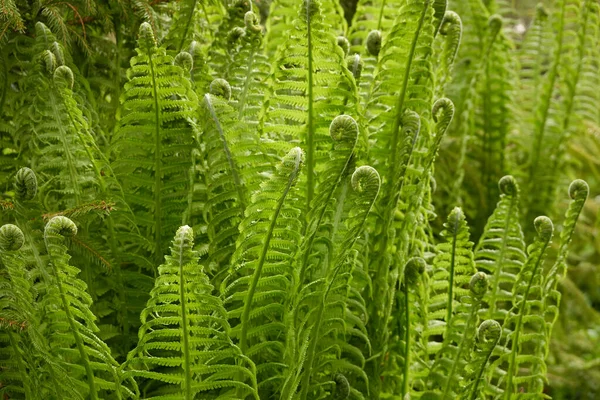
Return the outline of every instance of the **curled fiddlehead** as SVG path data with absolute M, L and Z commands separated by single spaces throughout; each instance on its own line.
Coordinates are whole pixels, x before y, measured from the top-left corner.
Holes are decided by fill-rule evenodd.
M 0 227 L 0 250 L 5 251 L 16 251 L 20 249 L 23 245 L 25 241 L 24 235 L 20 228 L 15 225 L 11 224 L 7 224 Z
M 346 376 L 340 373 L 334 375 L 333 379 L 336 385 L 334 393 L 331 400 L 345 400 L 349 398 L 350 394 L 350 384 Z
M 211 94 L 224 98 L 225 100 L 229 100 L 231 97 L 231 86 L 227 81 L 223 79 L 217 78 L 211 82 L 209 90 Z
M 62 65 L 58 67 L 54 72 L 53 77 L 55 84 L 59 87 L 65 87 L 72 90 L 74 83 L 74 76 L 72 70 L 68 66 Z
M 499 185 L 499 189 L 502 195 L 509 196 L 514 196 L 518 195 L 518 188 L 516 180 L 512 175 L 506 175 L 500 179 L 498 185 Z
M 368 34 L 366 44 L 367 50 L 369 54 L 375 57 L 379 55 L 381 49 L 382 43 L 382 35 L 381 31 L 377 30 L 373 30 Z
M 175 65 L 177 65 L 187 72 L 191 72 L 193 69 L 194 65 L 194 61 L 192 56 L 189 52 L 182 51 L 175 57 L 173 61 Z
M 470 291 L 475 297 L 480 298 L 487 292 L 489 283 L 488 282 L 488 278 L 486 274 L 482 272 L 476 272 L 472 277 L 469 283 L 469 287 Z
M 349 71 L 350 70 L 356 81 L 359 81 L 361 76 L 362 70 L 364 66 L 364 63 L 362 59 L 359 54 L 355 54 L 350 56 L 346 59 L 347 63 L 347 67 Z
M 348 115 L 340 115 L 333 119 L 332 123 L 330 124 L 329 133 L 332 139 L 336 141 L 356 141 L 358 135 L 359 129 L 357 122 L 353 118 Z
M 342 36 L 338 36 L 337 39 L 337 43 L 339 47 L 341 47 L 344 53 L 344 55 L 348 55 L 350 50 L 350 43 L 346 37 Z
M 16 192 L 17 199 L 22 200 L 31 200 L 35 197 L 37 193 L 38 185 L 37 179 L 34 171 L 26 167 L 22 167 L 17 173 L 15 179 L 14 187 Z

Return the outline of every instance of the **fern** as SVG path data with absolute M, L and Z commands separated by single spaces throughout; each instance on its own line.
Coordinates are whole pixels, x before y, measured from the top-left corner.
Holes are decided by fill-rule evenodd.
M 280 368 L 281 346 L 279 334 L 283 328 L 283 305 L 287 296 L 286 288 L 289 287 L 290 274 L 289 263 L 296 251 L 298 237 L 301 227 L 299 219 L 300 214 L 297 191 L 295 187 L 303 160 L 303 152 L 298 148 L 293 148 L 284 158 L 272 177 L 263 183 L 258 191 L 253 195 L 252 202 L 246 210 L 245 217 L 240 226 L 240 235 L 231 262 L 232 270 L 222 285 L 221 291 L 225 299 L 225 306 L 229 309 L 228 317 L 233 327 L 231 335 L 239 340 L 239 346 L 243 354 L 251 358 L 257 365 L 259 373 L 272 369 L 271 375 Z
M 251 397 L 257 399 L 254 365 L 248 360 L 242 365 L 236 365 L 234 361 L 242 357 L 239 348 L 232 343 L 229 334 L 230 329 L 227 319 L 227 313 L 220 299 L 212 294 L 213 288 L 198 262 L 193 247 L 193 231 L 187 226 L 182 226 L 177 232 L 174 238 L 170 256 L 166 256 L 166 262 L 159 267 L 159 274 L 147 305 L 141 315 L 142 324 L 137 347 L 128 355 L 127 367 L 133 369 L 126 374 L 141 379 L 164 382 L 171 385 L 171 389 L 161 389 L 158 393 L 148 394 L 146 398 L 158 399 L 175 398 L 192 399 L 202 392 L 208 392 L 226 399 L 228 390 L 239 388 L 245 394 L 239 398 Z M 244 377 L 242 381 L 238 380 L 240 376 Z
M 567 261 L 569 246 L 573 237 L 575 226 L 589 193 L 589 187 L 585 181 L 581 180 L 576 180 L 571 183 L 568 193 L 572 200 L 566 212 L 562 230 L 560 236 L 560 247 L 554 264 L 548 273 L 544 282 L 544 310 L 547 327 L 546 335 L 549 339 L 552 331 L 552 328 L 558 317 L 558 308 L 560 304 L 561 294 L 557 289 L 558 281 L 566 276 L 567 268 Z
M 191 119 L 194 109 L 195 95 L 191 90 L 189 81 L 184 78 L 182 68 L 172 64 L 172 58 L 165 54 L 165 50 L 157 47 L 150 25 L 145 23 L 141 25 L 137 51 L 139 55 L 133 59 L 128 73 L 129 79 L 123 94 L 123 117 L 113 145 L 117 160 L 114 164 L 115 171 L 118 177 L 125 177 L 123 188 L 127 202 L 133 207 L 140 207 L 136 214 L 136 222 L 148 238 L 152 238 L 148 246 L 154 260 L 160 260 L 167 247 L 166 233 L 174 231 L 179 222 L 175 214 L 184 210 L 185 206 L 184 200 L 188 181 L 186 177 L 188 164 L 191 157 L 190 148 L 193 143 Z
M 504 373 L 491 383 L 499 390 L 495 395 L 499 398 L 509 399 L 523 388 L 528 397 L 534 398 L 540 395 L 543 387 L 543 379 L 545 371 L 544 355 L 547 338 L 544 329 L 545 324 L 543 312 L 543 262 L 549 245 L 553 235 L 553 225 L 550 219 L 544 216 L 539 216 L 534 222 L 537 235 L 534 241 L 528 248 L 528 258 L 518 276 L 513 289 L 513 306 L 506 318 L 503 327 L 505 339 L 503 346 L 503 354 L 493 362 L 490 371 L 494 371 L 499 366 Z
M 469 283 L 470 294 L 462 297 L 457 308 L 457 313 L 448 326 L 442 347 L 432 367 L 428 380 L 431 386 L 438 386 L 438 390 L 426 393 L 422 398 L 436 398 L 443 399 L 451 397 L 455 397 L 461 386 L 466 366 L 470 358 L 469 352 L 475 339 L 475 327 L 478 319 L 477 314 L 488 287 L 487 277 L 485 273 L 479 272 L 474 274 Z
M 513 294 L 512 289 L 526 259 L 524 238 L 519 221 L 519 189 L 515 179 L 511 176 L 504 176 L 499 182 L 499 187 L 502 194 L 494 212 L 489 218 L 483 233 L 475 250 L 475 259 L 477 267 L 490 275 L 490 289 L 485 299 L 487 306 L 482 316 L 503 323 L 511 306 Z
M 334 117 L 342 113 L 353 114 L 352 109 L 356 104 L 356 89 L 352 74 L 345 68 L 342 48 L 338 46 L 335 38 L 328 29 L 319 0 L 305 0 L 302 5 L 295 27 L 283 48 L 272 78 L 274 82 L 271 93 L 266 102 L 266 121 L 263 128 L 263 136 L 291 143 L 302 143 L 306 153 L 307 182 L 305 192 L 306 204 L 305 209 L 309 210 L 317 185 L 317 173 L 321 170 L 324 163 L 323 156 L 329 141 L 327 130 L 329 124 Z
M 53 353 L 63 358 L 63 362 L 75 376 L 81 376 L 82 382 L 86 382 L 85 392 L 94 400 L 106 395 L 104 391 L 113 392 L 117 399 L 133 395 L 130 389 L 122 385 L 122 378 L 118 370 L 118 365 L 110 354 L 110 348 L 95 335 L 98 329 L 95 323 L 95 316 L 90 312 L 91 298 L 85 291 L 86 286 L 77 276 L 79 269 L 68 264 L 70 257 L 64 244 L 65 238 L 77 234 L 77 228 L 73 222 L 65 217 L 59 216 L 51 219 L 46 226 L 44 238 L 51 266 L 52 282 L 43 301 L 47 314 L 50 349 Z

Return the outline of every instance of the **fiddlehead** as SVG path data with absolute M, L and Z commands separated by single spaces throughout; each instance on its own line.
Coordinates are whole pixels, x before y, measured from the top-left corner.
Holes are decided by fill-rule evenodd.
M 36 196 L 38 188 L 37 178 L 34 172 L 30 168 L 24 167 L 17 172 L 15 179 L 14 187 L 16 192 L 17 199 L 26 201 L 31 200 Z
M 23 233 L 20 228 L 15 225 L 7 224 L 0 227 L 0 249 L 4 251 L 11 251 L 11 252 L 19 250 L 25 242 L 25 238 Z

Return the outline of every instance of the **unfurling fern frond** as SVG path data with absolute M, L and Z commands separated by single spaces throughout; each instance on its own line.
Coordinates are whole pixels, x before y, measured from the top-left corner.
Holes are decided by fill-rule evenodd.
M 537 234 L 535 240 L 528 248 L 528 257 L 516 280 L 513 290 L 513 306 L 506 317 L 503 327 L 503 338 L 500 349 L 502 350 L 497 360 L 493 361 L 488 371 L 491 378 L 490 383 L 486 389 L 499 398 L 509 400 L 517 393 L 527 393 L 526 398 L 539 398 L 543 389 L 546 367 L 544 359 L 548 339 L 546 335 L 543 302 L 544 290 L 543 263 L 554 232 L 552 221 L 547 217 L 541 216 L 535 219 L 534 223 Z
M 485 373 L 492 354 L 500 340 L 502 335 L 502 327 L 496 320 L 484 320 L 478 327 L 476 341 L 476 346 L 471 353 L 471 359 L 466 367 L 466 378 L 460 396 L 466 400 L 476 400 L 484 397 L 485 382 L 486 378 Z
M 348 197 L 346 205 L 343 198 L 338 199 L 337 212 L 347 214 L 345 229 L 332 229 L 329 239 L 331 250 L 320 259 L 322 274 L 299 291 L 301 299 L 297 309 L 293 309 L 294 315 L 301 315 L 297 342 L 307 346 L 296 353 L 299 359 L 292 361 L 290 371 L 292 375 L 289 393 L 294 393 L 299 383 L 301 387 L 299 399 L 304 400 L 319 397 L 322 393 L 324 384 L 323 379 L 337 373 L 343 373 L 347 376 L 352 376 L 354 381 L 362 378 L 364 387 L 368 385 L 368 378 L 362 369 L 365 362 L 360 350 L 344 340 L 352 335 L 346 330 L 349 326 L 345 323 L 350 280 L 353 266 L 349 255 L 364 227 L 369 213 L 378 194 L 381 182 L 378 174 L 371 166 L 358 167 L 350 179 L 353 191 Z M 349 390 L 357 393 L 358 382 Z M 360 323 L 358 329 L 365 329 L 364 324 Z
M 240 47 L 227 73 L 227 77 L 232 87 L 233 106 L 238 114 L 237 119 L 244 121 L 253 129 L 259 124 L 259 116 L 264 98 L 268 91 L 267 80 L 271 71 L 271 64 L 266 56 L 262 53 L 263 35 L 263 29 L 259 24 L 258 17 L 252 12 L 247 12 L 244 19 L 245 25 L 244 32 L 240 39 Z
M 473 242 L 469 241 L 469 231 L 464 214 L 460 208 L 456 207 L 449 215 L 447 221 L 444 225 L 445 229 L 441 234 L 445 241 L 436 246 L 437 255 L 434 261 L 434 267 L 431 278 L 430 289 L 429 317 L 445 322 L 449 326 L 461 298 L 469 295 L 469 291 L 464 288 L 468 286 L 471 275 L 475 272 L 472 248 Z
M 30 168 L 24 167 L 18 170 L 15 178 L 14 189 L 15 187 L 16 195 L 17 199 L 26 201 L 31 200 L 37 195 L 38 187 L 37 177 L 33 171 Z
M 509 309 L 512 307 L 513 289 L 516 280 L 526 259 L 524 239 L 520 224 L 519 207 L 519 190 L 516 180 L 511 176 L 505 176 L 499 180 L 499 187 L 501 194 L 500 199 L 493 214 L 489 218 L 475 251 L 475 260 L 477 268 L 489 274 L 490 284 L 490 289 L 486 295 L 485 299 L 487 306 L 482 316 L 487 319 L 493 319 L 503 324 Z
M 253 194 L 251 202 L 246 209 L 244 219 L 240 225 L 240 235 L 231 261 L 232 269 L 222 285 L 221 292 L 225 299 L 225 304 L 229 311 L 228 318 L 233 327 L 231 335 L 238 339 L 241 351 L 255 362 L 260 371 L 272 379 L 266 379 L 263 383 L 267 385 L 280 377 L 283 346 L 281 332 L 286 330 L 283 321 L 284 305 L 289 294 L 291 271 L 291 261 L 296 251 L 302 229 L 298 190 L 294 188 L 299 176 L 304 156 L 302 150 L 296 146 L 287 154 L 269 180 L 263 182 L 258 190 Z
M 124 385 L 118 363 L 112 358 L 109 347 L 97 336 L 98 328 L 95 323 L 96 318 L 90 310 L 92 299 L 86 292 L 87 285 L 77 277 L 80 270 L 69 264 L 70 257 L 65 244 L 66 239 L 77 234 L 77 226 L 66 217 L 59 216 L 53 218 L 47 223 L 44 234 L 44 238 L 50 262 L 52 278 L 42 302 L 46 312 L 46 334 L 48 338 L 51 353 L 61 359 L 61 366 L 84 385 L 80 389 L 91 399 L 105 398 L 111 393 L 118 398 L 133 396 L 132 390 Z
M 449 83 L 453 74 L 453 67 L 458 51 L 462 37 L 463 26 L 459 15 L 452 11 L 447 11 L 440 25 L 439 34 L 436 39 L 436 44 L 441 41 L 436 69 L 436 93 L 439 97 L 445 94 L 446 85 Z
M 588 197 L 589 191 L 589 186 L 585 181 L 578 179 L 571 183 L 568 193 L 572 200 L 566 212 L 562 230 L 560 234 L 560 246 L 556 260 L 548 273 L 544 283 L 544 310 L 547 327 L 547 335 L 549 340 L 553 326 L 557 321 L 561 297 L 561 293 L 557 288 L 559 281 L 566 276 L 567 268 L 567 261 L 569 246 L 574 235 L 576 223 Z M 550 344 L 548 339 L 547 345 Z
M 3 392 L 10 397 L 33 399 L 33 393 L 40 391 L 39 383 L 31 370 L 33 362 L 29 361 L 25 350 L 28 345 L 20 333 L 29 328 L 31 313 L 27 312 L 33 308 L 33 296 L 30 290 L 31 283 L 25 277 L 26 271 L 22 263 L 18 262 L 18 252 L 26 241 L 23 232 L 16 226 L 9 223 L 0 227 L 0 296 L 1 300 L 0 305 L 0 361 L 3 366 L 0 377 L 3 382 Z
M 190 164 L 193 135 L 189 120 L 193 117 L 196 97 L 182 69 L 173 63 L 173 58 L 165 54 L 165 49 L 157 47 L 150 25 L 144 22 L 140 28 L 137 52 L 128 71 L 129 82 L 125 86 L 122 101 L 123 115 L 113 146 L 117 157 L 114 166 L 116 174 L 122 179 L 126 202 L 136 209 L 136 222 L 146 237 L 151 238 L 148 245 L 157 265 L 168 246 L 168 238 L 181 222 L 179 215 L 185 210 L 188 182 L 187 175 Z
M 316 191 L 318 176 L 326 162 L 326 157 L 330 144 L 328 128 L 333 118 L 341 114 L 356 115 L 357 92 L 353 77 L 346 67 L 342 50 L 337 44 L 337 39 L 328 28 L 320 0 L 304 0 L 294 27 L 279 55 L 272 78 L 273 88 L 265 103 L 266 112 L 263 122 L 263 136 L 286 143 L 295 144 L 300 143 L 306 154 L 306 205 L 304 209 L 309 210 Z
M 181 398 L 190 400 L 205 392 L 217 398 L 230 398 L 232 390 L 236 390 L 240 399 L 250 398 L 257 399 L 254 364 L 242 355 L 238 347 L 234 345 L 229 336 L 230 327 L 227 321 L 227 313 L 220 299 L 213 294 L 214 290 L 198 261 L 197 253 L 193 251 L 193 231 L 189 226 L 178 228 L 171 247 L 171 253 L 158 269 L 159 274 L 147 305 L 141 315 L 142 325 L 140 329 L 138 346 L 128 354 L 127 365 L 131 370 L 126 373 L 140 380 L 163 382 L 169 385 L 168 389 L 162 387 L 157 393 L 148 393 L 149 399 Z
M 465 369 L 470 359 L 471 350 L 474 344 L 478 319 L 478 312 L 482 304 L 483 299 L 488 289 L 488 279 L 486 273 L 478 272 L 473 275 L 469 283 L 469 294 L 460 298 L 456 314 L 447 328 L 441 350 L 437 355 L 428 378 L 429 389 L 435 389 L 426 393 L 423 399 L 437 399 L 441 400 L 455 397 L 459 391 L 465 378 Z

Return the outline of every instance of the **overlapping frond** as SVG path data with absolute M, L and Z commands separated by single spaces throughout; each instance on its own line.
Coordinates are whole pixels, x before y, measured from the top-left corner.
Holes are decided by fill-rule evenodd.
M 250 203 L 246 209 L 244 219 L 240 225 L 240 234 L 231 263 L 232 269 L 222 285 L 221 292 L 225 299 L 229 320 L 233 328 L 231 332 L 232 336 L 238 340 L 241 351 L 255 362 L 263 385 L 274 385 L 280 377 L 282 367 L 283 339 L 280 333 L 286 330 L 283 318 L 288 291 L 290 286 L 292 259 L 296 252 L 302 229 L 298 189 L 296 187 L 304 157 L 302 150 L 296 146 L 287 154 L 270 178 L 261 184 L 260 188 L 253 195 Z

